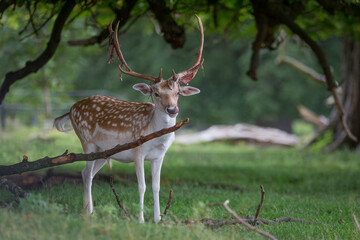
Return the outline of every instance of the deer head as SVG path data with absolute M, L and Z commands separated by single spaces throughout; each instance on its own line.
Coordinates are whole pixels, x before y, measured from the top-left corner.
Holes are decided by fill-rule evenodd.
M 179 95 L 188 96 L 200 93 L 200 90 L 194 87 L 188 86 L 181 86 L 180 83 L 188 84 L 195 76 L 198 70 L 203 64 L 202 53 L 204 41 L 204 34 L 201 19 L 196 15 L 201 34 L 200 41 L 200 46 L 198 51 L 196 60 L 192 67 L 185 71 L 177 73 L 172 69 L 173 75 L 168 79 L 163 79 L 162 76 L 162 69 L 161 69 L 158 77 L 138 73 L 133 71 L 127 64 L 120 49 L 120 46 L 117 35 L 119 23 L 118 22 L 113 32 L 112 23 L 107 27 L 110 33 L 109 40 L 109 44 L 110 56 L 108 62 L 110 62 L 113 58 L 115 51 L 121 63 L 119 66 L 120 71 L 120 75 L 125 74 L 150 81 L 151 84 L 140 83 L 133 86 L 133 89 L 137 90 L 146 95 L 150 95 L 154 98 L 155 107 L 159 110 L 167 114 L 173 118 L 177 116 L 179 110 L 178 107 L 178 101 Z

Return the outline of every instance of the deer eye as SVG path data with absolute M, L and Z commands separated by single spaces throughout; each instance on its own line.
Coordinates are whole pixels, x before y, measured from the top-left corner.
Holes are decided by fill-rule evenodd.
M 160 97 L 160 95 L 159 94 L 155 92 L 155 94 L 154 92 L 155 97 Z

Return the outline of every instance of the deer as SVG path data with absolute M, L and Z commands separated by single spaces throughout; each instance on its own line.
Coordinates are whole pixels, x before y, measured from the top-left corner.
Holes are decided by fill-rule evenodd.
M 187 70 L 177 73 L 173 69 L 171 78 L 162 79 L 162 68 L 158 77 L 138 73 L 132 70 L 127 64 L 121 51 L 117 35 L 119 22 L 113 31 L 112 22 L 108 25 L 109 35 L 109 50 L 110 54 L 108 62 L 112 60 L 115 52 L 120 61 L 119 69 L 120 75 L 124 74 L 145 80 L 150 81 L 150 84 L 140 83 L 133 85 L 133 89 L 139 91 L 143 94 L 151 97 L 154 102 L 129 102 L 102 95 L 91 96 L 77 102 L 71 107 L 69 112 L 55 119 L 54 124 L 58 131 L 65 132 L 72 130 L 65 126 L 70 119 L 71 125 L 80 141 L 84 152 L 88 153 L 102 151 L 112 148 L 118 144 L 124 144 L 137 139 L 147 134 L 175 125 L 177 116 L 179 112 L 178 104 L 179 96 L 190 96 L 200 93 L 199 89 L 187 85 L 195 76 L 199 68 L 203 66 L 202 54 L 204 42 L 204 33 L 201 19 L 195 14 L 200 30 L 200 45 L 195 63 Z M 151 161 L 152 188 L 154 203 L 154 222 L 159 222 L 161 219 L 159 202 L 160 180 L 161 169 L 165 154 L 174 141 L 176 135 L 172 132 L 147 142 L 140 146 L 113 155 L 108 159 L 100 159 L 92 161 L 87 161 L 86 165 L 81 172 L 84 186 L 84 204 L 86 213 L 90 214 L 94 211 L 91 188 L 94 175 L 108 162 L 111 167 L 111 159 L 124 163 L 134 162 L 137 179 L 140 205 L 139 222 L 144 223 L 144 196 L 146 189 L 144 173 L 144 161 Z

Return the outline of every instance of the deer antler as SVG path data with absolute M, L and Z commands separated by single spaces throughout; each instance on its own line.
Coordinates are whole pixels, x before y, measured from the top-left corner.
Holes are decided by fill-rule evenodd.
M 202 58 L 202 54 L 204 42 L 204 34 L 202 22 L 200 18 L 196 15 L 195 16 L 197 19 L 199 26 L 201 34 L 200 41 L 200 46 L 198 51 L 197 52 L 197 58 L 193 66 L 189 69 L 185 71 L 176 74 L 174 70 L 173 71 L 173 76 L 168 80 L 178 81 L 188 84 L 195 76 L 199 68 L 202 67 L 204 61 L 205 60 L 200 58 Z
M 109 36 L 109 51 L 110 53 L 108 61 L 109 64 L 112 60 L 114 56 L 114 49 L 121 63 L 119 66 L 120 72 L 120 79 L 122 73 L 135 77 L 148 80 L 153 82 L 155 83 L 160 81 L 162 77 L 162 69 L 161 69 L 158 77 L 156 77 L 149 75 L 141 74 L 133 71 L 127 64 L 120 49 L 120 45 L 118 41 L 118 32 L 119 22 L 116 24 L 115 31 L 112 28 L 112 20 L 111 22 L 108 26 Z
M 156 83 L 162 80 L 162 70 L 161 68 L 158 78 L 150 75 L 141 74 L 133 71 L 127 64 L 120 49 L 120 44 L 119 44 L 117 35 L 118 31 L 119 22 L 116 24 L 115 31 L 112 28 L 112 20 L 108 27 L 109 34 L 109 50 L 110 54 L 109 57 L 108 62 L 111 62 L 114 56 L 114 49 L 121 63 L 119 66 L 120 72 L 120 79 L 122 73 L 135 77 L 148 80 Z M 173 69 L 173 76 L 168 79 L 168 81 L 182 82 L 188 84 L 195 76 L 199 68 L 203 66 L 204 59 L 202 59 L 202 54 L 204 42 L 204 34 L 202 22 L 200 18 L 196 14 L 195 16 L 197 19 L 201 33 L 199 50 L 197 52 L 197 58 L 193 66 L 187 70 L 176 74 Z

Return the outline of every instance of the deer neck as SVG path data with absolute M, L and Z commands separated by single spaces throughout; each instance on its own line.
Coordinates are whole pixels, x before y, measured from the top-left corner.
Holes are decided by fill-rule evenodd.
M 164 128 L 168 128 L 174 126 L 176 122 L 176 117 L 172 118 L 166 113 L 161 109 L 158 107 L 156 105 L 153 114 L 153 119 L 152 123 L 154 131 L 156 131 L 160 130 Z

